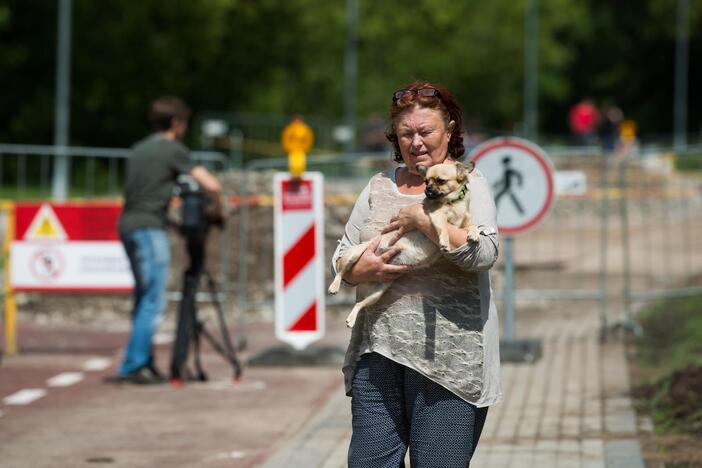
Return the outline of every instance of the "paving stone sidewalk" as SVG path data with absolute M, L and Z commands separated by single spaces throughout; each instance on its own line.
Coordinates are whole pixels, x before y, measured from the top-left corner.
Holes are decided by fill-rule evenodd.
M 471 465 L 476 467 L 545 468 L 555 467 L 582 468 L 644 468 L 638 437 L 639 428 L 630 395 L 630 385 L 623 343 L 613 336 L 604 343 L 599 342 L 598 311 L 578 304 L 574 307 L 554 307 L 548 311 L 533 312 L 521 317 L 517 330 L 521 338 L 537 338 L 542 341 L 543 357 L 534 364 L 504 364 L 502 376 L 506 399 L 491 408 L 477 452 Z M 296 466 L 330 468 L 346 467 L 346 453 L 350 436 L 350 402 L 339 385 L 338 390 L 305 426 L 264 463 L 264 468 L 274 468 Z

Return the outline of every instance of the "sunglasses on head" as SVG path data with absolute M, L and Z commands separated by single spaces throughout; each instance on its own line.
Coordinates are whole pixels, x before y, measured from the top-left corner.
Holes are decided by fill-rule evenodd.
M 420 97 L 436 97 L 440 99 L 442 98 L 441 93 L 437 89 L 429 87 L 423 87 L 425 88 L 411 89 L 399 90 L 393 93 L 393 103 L 400 99 L 411 96 L 415 94 Z

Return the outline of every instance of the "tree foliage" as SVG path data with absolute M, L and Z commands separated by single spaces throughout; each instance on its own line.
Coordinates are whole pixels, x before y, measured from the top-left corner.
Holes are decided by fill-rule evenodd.
M 126 146 L 147 131 L 143 112 L 151 99 L 163 93 L 181 94 L 196 111 L 229 111 L 265 114 L 303 114 L 340 122 L 343 109 L 346 6 L 342 0 L 175 0 L 167 3 L 153 0 L 73 0 L 73 14 L 71 88 L 71 144 Z M 525 0 L 461 1 L 444 0 L 382 1 L 359 0 L 357 109 L 359 119 L 387 113 L 390 93 L 415 77 L 440 82 L 457 93 L 470 119 L 479 119 L 484 126 L 503 132 L 518 130 L 522 115 Z M 540 130 L 545 133 L 565 133 L 567 108 L 583 96 L 619 104 L 627 116 L 638 121 L 643 133 L 669 133 L 672 127 L 673 77 L 675 50 L 675 0 L 581 0 L 539 0 L 539 104 Z M 0 81 L 5 91 L 0 97 L 0 142 L 52 143 L 57 3 L 49 0 L 0 0 Z M 690 129 L 699 130 L 702 120 L 699 88 L 702 41 L 702 3 L 690 1 L 690 97 L 688 112 Z

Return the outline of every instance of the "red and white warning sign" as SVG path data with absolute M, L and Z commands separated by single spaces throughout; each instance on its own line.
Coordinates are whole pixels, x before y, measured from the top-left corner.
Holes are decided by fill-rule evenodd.
M 491 139 L 481 144 L 471 152 L 470 159 L 491 184 L 497 210 L 497 223 L 499 232 L 504 235 L 512 235 L 523 234 L 537 227 L 548 215 L 554 203 L 554 173 L 552 164 L 544 151 L 532 142 L 518 138 L 500 138 Z
M 304 173 L 300 179 L 294 179 L 287 173 L 276 173 L 274 180 L 275 265 L 276 337 L 297 349 L 303 349 L 312 342 L 321 338 L 324 333 L 324 313 L 325 307 L 323 230 L 324 226 L 323 185 L 323 177 L 321 173 Z
M 11 249 L 11 286 L 18 291 L 89 292 L 96 291 L 119 292 L 133 289 L 133 279 L 127 258 L 117 233 L 117 222 L 122 206 L 117 203 L 18 203 L 15 207 L 15 235 Z

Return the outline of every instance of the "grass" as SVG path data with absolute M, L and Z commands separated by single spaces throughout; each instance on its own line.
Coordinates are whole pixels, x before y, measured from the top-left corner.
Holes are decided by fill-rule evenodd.
M 657 432 L 662 433 L 677 433 L 698 434 L 702 432 L 702 295 L 688 298 L 664 301 L 653 306 L 643 312 L 639 318 L 644 334 L 635 342 L 637 363 L 642 380 L 637 392 L 640 397 L 637 402 L 638 408 L 650 414 Z
M 677 155 L 676 160 L 676 168 L 683 172 L 702 171 L 702 154 L 698 153 L 686 153 Z
M 663 301 L 644 311 L 640 316 L 640 322 L 644 332 L 642 337 L 637 341 L 637 351 L 643 365 L 671 371 L 689 364 L 702 364 L 702 296 L 695 296 L 687 298 Z

